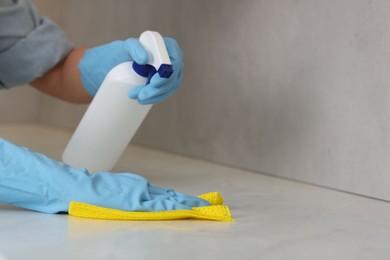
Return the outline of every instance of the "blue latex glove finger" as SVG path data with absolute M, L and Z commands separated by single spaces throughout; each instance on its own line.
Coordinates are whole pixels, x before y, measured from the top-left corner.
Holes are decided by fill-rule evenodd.
M 139 93 L 141 89 L 145 87 L 143 84 L 142 86 L 140 86 L 132 88 L 128 94 L 128 97 L 132 99 L 137 100 L 138 98 Z
M 159 96 L 169 91 L 173 88 L 171 84 L 175 84 L 173 79 L 162 78 L 157 74 L 155 74 L 150 81 L 150 83 L 140 90 L 138 97 L 139 101 L 143 101 L 151 98 Z
M 152 186 L 144 177 L 129 173 L 115 174 L 107 172 L 101 172 L 90 175 L 86 169 L 76 169 L 25 148 L 20 147 L 0 138 L 0 202 L 24 208 L 47 213 L 68 212 L 70 201 L 82 202 L 98 206 L 128 211 L 156 211 L 180 209 L 190 209 L 195 205 L 203 205 L 207 203 L 201 199 L 175 192 L 171 189 L 162 189 Z
M 175 91 L 176 90 L 172 90 L 167 93 L 162 94 L 162 95 L 150 98 L 146 100 L 140 100 L 139 103 L 143 105 L 155 104 L 161 102 L 159 101 L 164 100 L 171 96 Z
M 130 90 L 128 96 L 133 99 L 138 99 L 138 101 L 148 100 L 150 96 L 155 97 L 155 96 L 159 96 L 165 93 L 166 92 L 170 91 L 171 88 L 169 83 L 170 79 L 164 78 L 162 78 L 156 73 L 151 79 L 148 85 L 142 85 L 134 88 Z
M 149 104 L 153 104 L 157 103 L 161 100 L 164 100 L 171 96 L 176 91 L 179 86 L 176 86 L 176 87 L 170 90 L 166 93 L 162 94 L 163 95 L 153 97 L 145 100 L 140 100 L 139 103 L 143 105 Z
M 149 188 L 149 192 L 153 200 L 161 199 L 166 200 L 173 200 L 179 203 L 187 206 L 193 208 L 191 207 L 209 206 L 210 204 L 209 202 L 194 196 L 187 195 L 174 191 L 176 190 L 170 189 L 166 189 L 160 188 L 150 185 Z
M 171 38 L 163 38 L 170 58 L 172 63 L 173 69 L 173 73 L 169 79 L 161 78 L 157 73 L 153 76 L 149 84 L 145 86 L 139 86 L 132 89 L 129 93 L 129 98 L 137 99 L 140 104 L 153 104 L 158 103 L 163 101 L 177 91 L 181 84 L 182 76 L 182 69 L 183 57 L 182 52 L 179 46 L 175 40 Z
M 175 39 L 166 37 L 165 36 L 164 40 L 170 59 L 173 65 L 180 66 L 183 64 L 183 53 L 179 45 Z M 181 74 L 181 67 L 179 67 L 176 71 L 178 74 L 179 77 Z
M 149 84 L 145 86 L 145 85 L 138 86 L 131 89 L 128 95 L 129 98 L 133 99 L 138 100 L 140 104 L 144 104 L 146 103 L 142 101 L 146 101 L 151 98 L 150 97 L 150 96 L 155 97 L 159 96 L 170 90 L 170 85 L 168 84 L 164 85 L 169 79 L 159 77 L 156 73 L 152 78 Z M 161 88 L 159 87 L 164 86 Z
M 138 39 L 131 38 L 124 41 L 117 41 L 93 48 L 86 51 L 78 66 L 83 84 L 88 93 L 92 96 L 95 95 L 108 72 L 117 65 L 118 65 L 124 62 L 134 61 L 140 64 L 145 64 L 148 59 L 147 51 L 143 48 Z
M 145 64 L 148 60 L 148 55 L 146 51 L 143 47 L 139 41 L 139 39 L 132 38 L 125 40 L 124 45 L 125 49 L 128 51 L 130 59 L 134 61 L 139 64 Z

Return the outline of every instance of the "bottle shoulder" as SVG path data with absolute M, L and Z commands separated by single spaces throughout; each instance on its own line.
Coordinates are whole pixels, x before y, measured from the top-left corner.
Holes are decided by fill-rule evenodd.
M 145 83 L 147 79 L 139 75 L 133 70 L 132 65 L 133 62 L 126 62 L 119 64 L 113 68 L 109 71 L 106 77 L 106 80 L 115 81 L 127 82 L 137 84 L 143 84 Z

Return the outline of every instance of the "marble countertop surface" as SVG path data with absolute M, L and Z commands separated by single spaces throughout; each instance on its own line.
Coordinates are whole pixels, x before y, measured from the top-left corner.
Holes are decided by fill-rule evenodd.
M 39 213 L 0 204 L 0 259 L 200 259 L 336 259 L 390 259 L 390 203 L 292 181 L 277 178 L 183 156 L 132 145 L 126 151 L 115 170 L 119 172 L 131 172 L 143 175 L 155 186 L 170 187 L 182 192 L 195 195 L 211 191 L 221 192 L 235 219 L 235 223 L 187 220 L 173 221 L 139 222 L 94 220 L 71 217 L 65 214 L 53 215 Z M 0 128 L 0 136 L 17 144 L 25 146 L 58 159 L 70 135 L 68 130 L 37 124 L 9 124 L 1 123 Z

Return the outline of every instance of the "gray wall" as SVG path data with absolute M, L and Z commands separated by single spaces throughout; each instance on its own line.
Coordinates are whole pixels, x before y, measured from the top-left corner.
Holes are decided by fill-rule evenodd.
M 30 87 L 21 87 L 15 88 L 8 90 L 1 90 L 0 101 L 0 121 L 5 122 L 19 122 L 34 121 L 38 119 L 39 113 L 39 103 L 41 96 L 37 91 Z
M 42 12 L 51 15 L 78 44 L 96 45 L 118 38 L 137 35 L 145 29 L 152 29 L 178 39 L 185 52 L 184 80 L 182 89 L 167 102 L 155 106 L 136 136 L 135 143 L 267 173 L 390 200 L 390 72 L 390 2 L 386 0 L 240 0 L 163 0 L 132 1 L 74 0 L 61 1 L 35 0 Z M 45 97 L 40 121 L 71 127 L 75 125 L 85 107 L 74 107 Z

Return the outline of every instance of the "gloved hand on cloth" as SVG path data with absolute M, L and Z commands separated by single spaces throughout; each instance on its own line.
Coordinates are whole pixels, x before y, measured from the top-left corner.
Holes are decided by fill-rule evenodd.
M 194 207 L 210 206 L 209 202 L 200 198 L 180 193 L 170 189 L 159 188 L 151 185 L 144 177 L 129 173 L 121 173 L 117 174 L 106 172 L 91 174 L 85 169 L 76 169 L 41 154 L 19 146 L 0 138 L 0 202 L 31 210 L 48 213 L 68 212 L 71 201 L 80 202 L 101 207 L 129 211 L 135 211 L 150 212 L 172 210 L 190 210 Z

